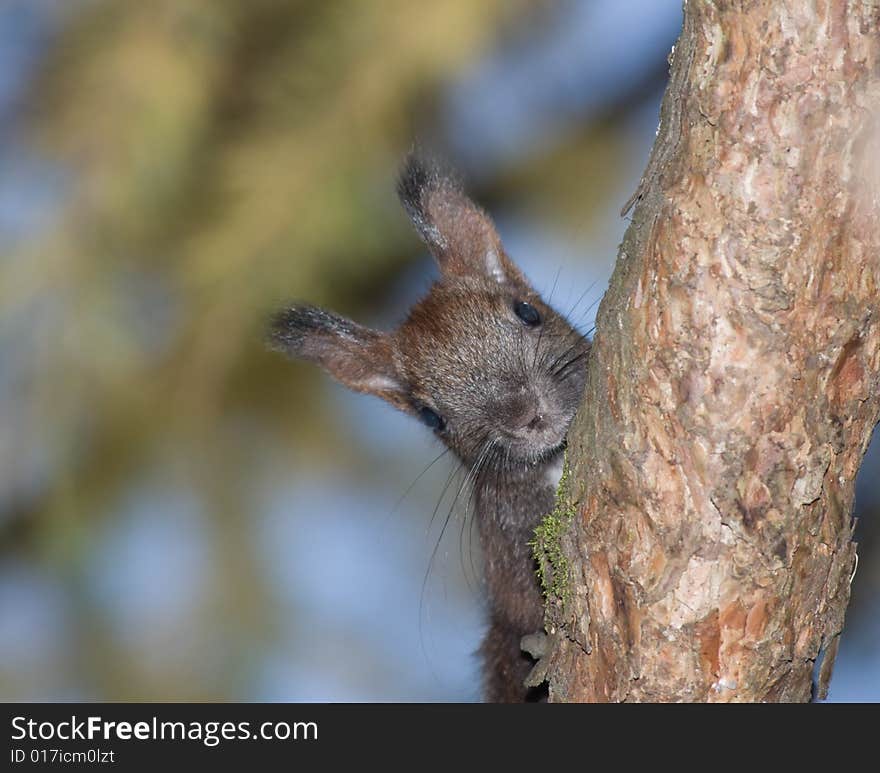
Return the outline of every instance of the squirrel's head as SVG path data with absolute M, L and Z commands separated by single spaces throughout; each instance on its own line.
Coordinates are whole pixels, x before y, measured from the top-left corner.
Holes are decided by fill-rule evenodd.
M 512 469 L 539 464 L 559 454 L 583 391 L 589 342 L 540 298 L 505 252 L 491 219 L 464 194 L 454 179 L 412 155 L 405 166 L 397 189 L 404 207 L 439 265 L 441 277 L 396 330 L 387 333 L 368 329 L 335 314 L 312 306 L 294 305 L 276 314 L 270 334 L 271 346 L 292 356 L 316 362 L 338 381 L 356 391 L 376 395 L 427 424 L 466 464 Z

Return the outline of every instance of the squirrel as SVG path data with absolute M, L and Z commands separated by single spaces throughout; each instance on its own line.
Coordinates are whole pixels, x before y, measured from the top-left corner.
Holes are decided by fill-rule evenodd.
M 561 476 L 566 436 L 583 394 L 590 342 L 539 296 L 504 250 L 491 218 L 466 196 L 454 176 L 413 153 L 406 160 L 398 182 L 398 194 L 404 208 L 439 266 L 441 277 L 394 332 L 378 332 L 331 312 L 310 305 L 293 305 L 278 312 L 270 323 L 269 346 L 290 356 L 316 363 L 347 388 L 379 397 L 423 422 L 471 471 L 474 507 L 484 560 L 489 626 L 481 646 L 484 699 L 491 702 L 519 702 L 543 699 L 546 689 L 523 686 L 535 661 L 520 648 L 522 638 L 543 630 L 544 605 L 531 546 L 536 526 L 553 508 L 556 487 Z

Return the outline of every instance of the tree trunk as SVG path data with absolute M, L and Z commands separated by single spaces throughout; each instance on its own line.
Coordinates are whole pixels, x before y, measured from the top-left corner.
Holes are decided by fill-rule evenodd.
M 809 701 L 815 664 L 820 696 L 828 686 L 856 559 L 851 515 L 856 475 L 880 409 L 880 8 L 876 2 L 780 0 L 735 3 L 688 0 L 683 31 L 674 51 L 657 141 L 635 200 L 639 201 L 598 316 L 585 400 L 570 436 L 568 463 L 556 510 L 539 531 L 538 557 L 547 576 L 549 649 L 534 678 L 548 677 L 553 701 Z

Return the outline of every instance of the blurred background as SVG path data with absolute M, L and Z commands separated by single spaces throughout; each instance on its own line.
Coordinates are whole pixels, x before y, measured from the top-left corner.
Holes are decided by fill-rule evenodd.
M 401 159 L 416 141 L 446 157 L 461 171 L 473 196 L 492 212 L 509 252 L 552 303 L 589 331 L 626 223 L 617 213 L 636 185 L 653 141 L 670 50 L 681 25 L 680 0 L 365 2 L 337 0 L 158 0 L 142 3 L 95 0 L 1 0 L 0 16 L 0 697 L 7 700 L 477 700 L 479 691 L 476 651 L 483 628 L 477 545 L 464 507 L 453 505 L 462 479 L 427 430 L 372 398 L 348 394 L 315 370 L 263 350 L 266 315 L 287 299 L 309 300 L 378 327 L 391 327 L 434 278 L 434 268 L 397 203 L 393 185 Z M 831 700 L 880 700 L 880 449 L 875 442 L 862 468 L 857 501 L 861 561 L 831 692 Z

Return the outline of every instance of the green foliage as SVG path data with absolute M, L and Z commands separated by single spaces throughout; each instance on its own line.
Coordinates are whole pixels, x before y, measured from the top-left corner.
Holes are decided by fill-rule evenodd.
M 90 496 L 126 480 L 125 470 L 181 444 L 200 456 L 216 454 L 218 428 L 242 416 L 275 429 L 298 419 L 298 446 L 308 443 L 321 455 L 321 411 L 304 412 L 314 419 L 303 423 L 302 398 L 317 381 L 291 381 L 291 367 L 262 351 L 265 316 L 288 298 L 305 298 L 356 314 L 373 288 L 419 249 L 393 195 L 396 165 L 420 130 L 411 120 L 428 93 L 485 48 L 501 18 L 518 11 L 515 4 L 456 1 L 442 4 L 199 0 L 122 3 L 98 0 L 72 13 L 47 61 L 33 101 L 34 136 L 40 150 L 72 172 L 62 210 L 39 239 L 24 244 L 17 259 L 0 262 L 0 298 L 6 322 L 37 304 L 51 301 L 62 334 L 45 336 L 34 351 L 33 366 L 45 388 L 33 391 L 34 410 L 51 445 L 71 450 L 80 495 Z

